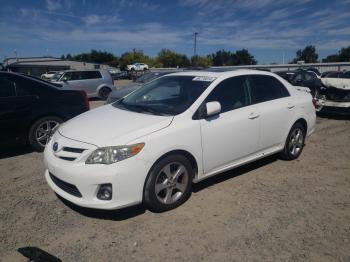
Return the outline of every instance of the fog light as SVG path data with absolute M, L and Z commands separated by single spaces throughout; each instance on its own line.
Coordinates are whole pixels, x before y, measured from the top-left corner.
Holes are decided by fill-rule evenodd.
M 101 200 L 111 200 L 112 198 L 112 185 L 110 184 L 101 184 L 97 194 L 97 198 Z

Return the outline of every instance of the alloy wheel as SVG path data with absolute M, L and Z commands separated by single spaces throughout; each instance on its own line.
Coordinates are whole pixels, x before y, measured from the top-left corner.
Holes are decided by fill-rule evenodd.
M 42 146 L 45 147 L 45 146 L 48 142 L 50 138 L 58 127 L 60 123 L 57 121 L 53 120 L 49 120 L 41 123 L 37 128 L 35 134 L 36 141 Z
M 158 199 L 161 203 L 169 205 L 174 203 L 178 201 L 184 194 L 189 182 L 189 174 L 185 166 L 178 162 L 174 162 L 168 164 L 161 169 L 156 178 L 155 189 L 155 193 Z
M 289 152 L 294 156 L 298 155 L 299 153 L 302 149 L 304 140 L 304 136 L 303 131 L 299 128 L 295 128 L 297 129 L 294 129 L 290 137 L 289 146 Z

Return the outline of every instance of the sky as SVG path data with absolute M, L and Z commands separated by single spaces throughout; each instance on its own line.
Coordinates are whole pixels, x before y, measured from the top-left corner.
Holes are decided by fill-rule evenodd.
M 102 1 L 88 0 L 0 0 L 0 60 L 9 57 L 14 57 L 16 51 L 18 57 L 39 56 L 60 56 L 67 53 L 76 54 L 94 49 L 111 52 L 118 56 L 134 48 L 143 50 L 148 56 L 156 56 L 160 49 L 165 48 L 191 56 L 194 48 L 194 32 L 198 32 L 197 41 L 197 53 L 203 56 L 221 49 L 235 51 L 244 48 L 249 50 L 260 64 L 288 62 L 295 57 L 295 52 L 307 45 L 315 45 L 320 58 L 336 53 L 339 49 L 350 45 L 350 0 L 199 0 L 161 0 L 157 1 L 125 0 L 106 0 Z

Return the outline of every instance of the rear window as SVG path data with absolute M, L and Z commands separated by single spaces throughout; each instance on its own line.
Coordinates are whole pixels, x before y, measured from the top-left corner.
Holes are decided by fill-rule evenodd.
M 286 88 L 280 81 L 275 78 L 271 76 L 265 75 L 252 75 L 248 77 L 250 90 L 251 90 L 251 95 L 252 103 L 254 104 L 286 97 L 290 95 Z

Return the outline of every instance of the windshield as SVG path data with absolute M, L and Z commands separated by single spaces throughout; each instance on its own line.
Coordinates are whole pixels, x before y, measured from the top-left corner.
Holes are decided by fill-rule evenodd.
M 124 109 L 139 112 L 146 112 L 159 115 L 176 115 L 181 113 L 188 109 L 193 103 L 211 83 L 215 78 L 211 78 L 208 82 L 208 78 L 204 81 L 200 78 L 193 76 L 165 76 L 148 83 L 126 97 L 113 104 L 113 106 Z
M 149 82 L 154 79 L 161 76 L 161 74 L 157 73 L 148 73 L 150 74 L 145 74 L 136 79 L 135 83 L 136 82 L 139 83 L 145 83 Z
M 63 74 L 63 72 L 59 72 L 55 73 L 52 77 L 51 80 L 56 81 L 60 80 L 59 79 Z

